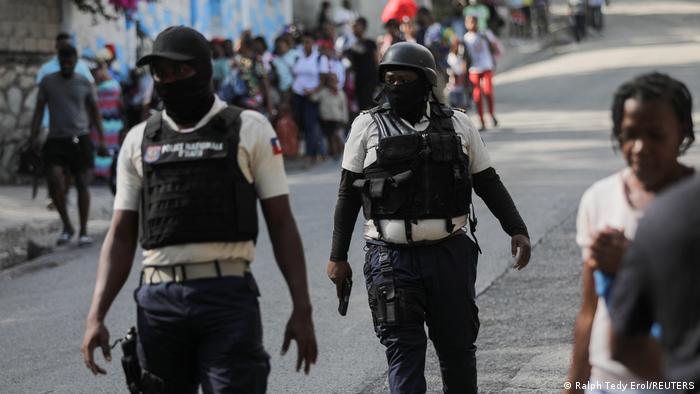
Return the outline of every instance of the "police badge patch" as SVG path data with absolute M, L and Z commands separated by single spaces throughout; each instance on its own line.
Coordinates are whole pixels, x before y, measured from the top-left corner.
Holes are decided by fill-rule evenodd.
M 156 161 L 160 158 L 161 154 L 161 145 L 152 145 L 147 147 L 143 161 L 147 163 L 152 163 Z

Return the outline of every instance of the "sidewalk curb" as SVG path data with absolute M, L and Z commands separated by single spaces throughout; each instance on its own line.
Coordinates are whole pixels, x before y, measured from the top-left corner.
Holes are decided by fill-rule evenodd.
M 8 229 L 0 233 L 0 270 L 2 270 L 17 266 L 24 262 L 29 261 L 27 254 L 28 244 L 30 240 L 42 238 L 59 231 L 61 227 L 61 223 L 59 219 L 53 221 L 41 223 L 27 223 L 20 226 Z
M 8 206 L 0 207 L 4 213 L 19 213 L 7 219 L 10 224 L 0 225 L 0 271 L 16 267 L 32 260 L 38 257 L 56 252 L 55 239 L 62 227 L 62 223 L 55 211 L 46 211 L 42 204 L 28 198 L 24 199 L 21 186 L 19 192 L 7 189 L 3 196 L 7 202 Z M 91 188 L 91 200 L 90 219 L 88 223 L 88 234 L 97 239 L 103 237 L 108 227 L 107 223 L 112 215 L 112 195 L 96 186 L 95 188 Z M 75 226 L 77 218 L 77 207 L 70 206 L 69 214 Z M 18 216 L 27 216 L 27 220 L 17 221 Z M 76 242 L 77 234 L 72 241 Z M 62 247 L 57 250 L 65 249 Z

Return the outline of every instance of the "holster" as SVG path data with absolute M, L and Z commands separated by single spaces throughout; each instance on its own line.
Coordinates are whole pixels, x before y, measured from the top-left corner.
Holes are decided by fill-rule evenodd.
M 375 327 L 384 326 L 401 325 L 417 323 L 423 323 L 425 316 L 425 295 L 422 289 L 414 288 L 396 288 L 393 268 L 390 258 L 390 250 L 382 245 L 379 249 L 379 262 L 381 275 L 383 280 L 380 285 L 376 285 L 372 284 L 368 289 L 369 303 L 372 314 Z
M 380 271 L 383 278 L 383 283 L 378 288 L 378 297 L 377 320 L 382 324 L 392 325 L 397 323 L 397 312 L 398 306 L 396 293 L 394 283 L 393 269 L 390 258 L 388 248 L 383 246 L 379 248 L 379 257 Z
M 131 394 L 159 394 L 163 393 L 164 383 L 159 377 L 141 368 L 137 354 L 136 348 L 138 340 L 138 336 L 135 327 L 131 327 L 127 334 L 123 339 L 122 345 L 123 356 L 121 360 L 125 376 L 128 389 Z
M 136 347 L 138 338 L 135 327 L 131 327 L 129 331 L 123 340 L 122 347 L 123 355 L 121 360 L 123 369 L 125 374 L 126 382 L 130 393 L 135 394 L 141 394 L 141 369 L 137 354 Z

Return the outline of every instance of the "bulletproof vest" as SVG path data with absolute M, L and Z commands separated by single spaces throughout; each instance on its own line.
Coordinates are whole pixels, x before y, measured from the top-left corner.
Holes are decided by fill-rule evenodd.
M 142 144 L 143 180 L 141 225 L 142 229 L 141 245 L 146 249 L 189 243 L 255 241 L 258 231 L 256 203 L 257 197 L 253 184 L 246 179 L 238 164 L 238 150 L 241 122 L 240 118 L 241 108 L 227 107 L 204 126 L 192 132 L 184 133 L 175 131 L 163 120 L 160 112 L 148 119 Z
M 428 129 L 421 132 L 409 132 L 405 127 L 401 128 L 400 121 L 392 112 L 387 104 L 371 109 L 370 113 L 378 127 L 379 131 L 376 161 L 364 169 L 364 179 L 355 182 L 355 186 L 362 188 L 363 211 L 366 218 L 374 220 L 381 235 L 381 226 L 377 222 L 385 219 L 404 220 L 407 240 L 412 243 L 411 224 L 421 219 L 445 219 L 445 230 L 451 233 L 453 229 L 452 218 L 468 214 L 471 202 L 471 182 L 468 170 L 469 159 L 462 149 L 462 143 L 455 131 L 452 121 L 453 110 L 436 103 L 432 103 Z

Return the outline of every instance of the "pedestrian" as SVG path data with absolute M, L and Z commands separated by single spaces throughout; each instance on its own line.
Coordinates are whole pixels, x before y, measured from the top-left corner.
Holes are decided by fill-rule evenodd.
M 330 73 L 324 80 L 324 86 L 310 97 L 312 100 L 319 103 L 320 126 L 325 137 L 329 148 L 329 155 L 337 160 L 339 156 L 342 144 L 340 135 L 344 135 L 345 126 L 348 121 L 348 107 L 346 95 L 339 86 L 337 77 L 334 73 Z
M 448 78 L 446 88 L 448 95 L 450 106 L 466 110 L 470 105 L 470 100 L 471 94 L 467 94 L 467 90 L 468 80 L 465 74 L 467 74 L 466 69 L 464 50 L 464 46 L 458 42 L 454 42 L 447 57 L 447 63 L 449 67 L 447 70 Z
M 485 5 L 483 0 L 468 0 L 467 3 L 468 4 L 464 9 L 463 13 L 465 17 L 469 16 L 473 16 L 477 18 L 478 31 L 485 32 L 488 28 L 488 22 L 490 18 L 490 12 L 489 8 Z
M 654 73 L 640 76 L 620 86 L 614 96 L 612 110 L 614 148 L 621 150 L 627 165 L 624 169 L 595 183 L 584 194 L 580 203 L 577 224 L 577 243 L 582 249 L 583 261 L 583 293 L 581 308 L 576 321 L 573 355 L 568 378 L 573 387 L 564 393 L 583 393 L 576 389 L 576 383 L 606 386 L 606 382 L 629 383 L 641 380 L 631 370 L 611 358 L 609 339 L 610 323 L 615 315 L 609 312 L 606 300 L 630 239 L 634 238 L 638 221 L 655 196 L 666 188 L 693 173 L 693 169 L 679 163 L 678 158 L 693 141 L 692 123 L 689 123 L 691 103 L 688 91 L 682 83 L 662 74 Z M 591 389 L 590 393 L 608 393 Z
M 338 27 L 339 34 L 340 36 L 351 37 L 353 33 L 352 25 L 359 15 L 353 8 L 350 0 L 343 0 L 341 3 L 341 7 L 337 9 L 333 15 L 333 20 L 334 24 Z
M 57 54 L 59 49 L 63 47 L 72 46 L 71 37 L 68 33 L 62 32 L 55 37 L 55 45 L 56 55 L 40 67 L 36 77 L 37 87 L 43 78 L 48 75 L 60 71 L 60 66 Z M 94 78 L 88 65 L 78 58 L 74 72 L 84 77 L 94 84 Z M 46 110 L 42 119 L 42 128 L 48 132 L 50 111 Z
M 697 345 L 700 340 L 700 317 L 697 306 L 700 301 L 700 294 L 696 279 L 700 276 L 697 247 L 700 243 L 700 212 L 697 208 L 697 202 L 700 198 L 700 177 L 696 176 L 671 188 L 652 203 L 639 225 L 637 236 L 628 249 L 613 288 L 611 303 L 612 330 L 611 349 L 613 357 L 641 376 L 647 381 L 663 385 L 661 392 L 686 393 L 697 393 L 700 389 L 700 350 Z M 658 344 L 649 340 L 649 333 L 656 324 L 662 328 Z
M 493 167 L 485 146 L 473 124 L 463 112 L 453 110 L 436 101 L 432 89 L 436 86 L 437 76 L 434 58 L 426 48 L 414 43 L 398 43 L 389 49 L 379 66 L 379 78 L 383 85 L 384 104 L 363 113 L 355 120 L 346 143 L 335 215 L 332 247 L 327 272 L 339 292 L 346 278 L 352 278 L 352 272 L 347 255 L 357 214 L 362 205 L 367 220 L 365 224 L 366 254 L 364 272 L 376 334 L 386 349 L 389 385 L 392 393 L 426 393 L 426 382 L 423 374 L 426 350 L 425 323 L 427 325 L 441 365 L 444 393 L 477 393 L 475 343 L 479 324 L 475 295 L 476 266 L 479 247 L 464 231 L 468 225 L 473 236 L 475 217 L 470 212 L 472 187 L 484 200 L 511 238 L 510 247 L 514 256 L 519 248 L 515 265 L 520 270 L 528 264 L 531 250 L 527 230 L 510 196 Z
M 124 91 L 124 95 L 126 120 L 126 127 L 122 130 L 127 131 L 150 116 L 150 111 L 152 107 L 153 89 L 153 81 L 151 75 L 140 68 L 134 68 L 130 70 L 128 82 Z M 123 136 L 119 139 L 123 140 Z
M 497 49 L 494 43 L 494 37 L 490 37 L 489 32 L 479 32 L 477 20 L 474 16 L 467 16 L 465 19 L 465 24 L 467 28 L 467 32 L 464 37 L 465 52 L 469 79 L 472 89 L 472 97 L 478 113 L 481 126 L 479 130 L 482 131 L 486 130 L 483 108 L 483 97 L 486 97 L 488 108 L 494 127 L 498 127 L 498 122 L 495 116 L 494 101 L 494 92 L 492 79 L 495 66 L 495 53 Z
M 292 101 L 297 121 L 303 131 L 305 139 L 305 161 L 304 166 L 308 168 L 317 161 L 321 159 L 322 151 L 322 142 L 320 134 L 318 103 L 313 102 L 309 97 L 319 88 L 323 71 L 328 69 L 328 59 L 320 55 L 314 45 L 314 37 L 309 31 L 302 35 L 302 43 L 303 49 L 294 66 L 295 79 L 292 85 Z
M 359 17 L 353 25 L 353 32 L 358 41 L 344 53 L 351 65 L 352 72 L 354 72 L 355 82 L 355 92 L 357 99 L 358 108 L 362 111 L 370 109 L 374 106 L 374 95 L 377 85 L 377 45 L 375 41 L 366 38 L 365 35 L 368 25 L 366 17 Z
M 320 10 L 317 19 L 317 30 L 321 30 L 323 26 L 327 23 L 332 22 L 331 13 L 331 3 L 328 1 L 322 1 Z
M 532 12 L 533 0 L 523 0 L 523 6 L 521 9 L 525 18 L 525 36 L 529 38 L 532 37 Z
M 292 295 L 293 307 L 284 336 L 283 353 L 287 351 L 291 340 L 296 340 L 298 349 L 297 370 L 303 365 L 307 374 L 317 355 L 302 246 L 290 207 L 281 151 L 273 129 L 265 117 L 257 112 L 228 106 L 213 93 L 211 53 L 207 41 L 199 32 L 185 26 L 168 27 L 155 38 L 152 53 L 141 58 L 136 65 L 149 65 L 166 110 L 157 113 L 128 133 L 119 158 L 119 176 L 112 223 L 103 246 L 92 303 L 87 317 L 82 353 L 86 366 L 96 375 L 106 371 L 95 362 L 93 351 L 100 346 L 106 359 L 110 360 L 109 332 L 104 322 L 111 304 L 128 278 L 139 236 L 144 255 L 140 284 L 134 294 L 137 303 L 138 357 L 142 371 L 141 388 L 143 392 L 197 393 L 200 385 L 204 393 L 244 392 L 265 393 L 270 359 L 263 347 L 258 287 L 250 271 L 258 229 L 256 205 L 259 198 L 277 261 Z
M 421 7 L 418 11 L 416 19 L 420 19 L 422 24 L 422 31 L 416 34 L 416 42 L 427 47 L 429 49 L 437 42 L 441 41 L 442 37 L 442 26 L 435 18 L 430 10 L 425 7 Z
M 389 47 L 396 43 L 406 41 L 401 30 L 401 24 L 397 19 L 393 19 L 393 18 L 384 23 L 385 34 L 378 38 L 379 47 L 378 60 L 384 56 Z
M 535 0 L 534 5 L 534 17 L 536 25 L 538 38 L 544 37 L 549 34 L 549 0 Z
M 225 56 L 225 52 L 222 40 L 212 40 L 211 46 L 213 57 L 213 82 L 215 91 L 219 90 L 227 76 L 229 75 L 231 66 L 231 59 Z
M 521 38 L 526 37 L 527 32 L 526 23 L 526 17 L 523 9 L 525 6 L 524 0 L 508 0 L 507 3 L 509 11 L 509 37 L 516 37 Z
M 590 26 L 594 29 L 599 33 L 603 30 L 603 15 L 602 8 L 605 0 L 587 0 L 588 13 Z
M 38 86 L 44 77 L 60 71 L 60 66 L 57 54 L 60 47 L 72 46 L 72 38 L 70 34 L 61 31 L 55 38 L 55 47 L 56 54 L 48 61 L 41 66 L 38 71 L 36 77 L 36 85 Z M 74 69 L 75 73 L 83 76 L 94 84 L 94 78 L 88 65 L 79 58 Z M 39 140 L 44 140 L 48 134 L 50 122 L 50 112 L 48 108 L 44 108 L 44 115 L 42 119 L 40 134 Z M 65 201 L 68 201 L 69 190 L 72 182 L 70 175 L 66 174 L 64 182 L 66 193 Z M 48 205 L 49 210 L 53 210 L 56 208 L 52 200 Z M 50 198 L 50 191 L 48 197 Z
M 337 84 L 341 89 L 345 86 L 346 76 L 346 69 L 343 61 L 335 50 L 333 42 L 329 40 L 319 40 L 317 43 L 318 50 L 320 55 L 326 58 L 327 62 L 327 68 L 320 71 L 325 76 L 332 74 L 336 75 Z
M 266 40 L 264 36 L 256 36 L 252 42 L 252 46 L 253 52 L 262 64 L 266 73 L 271 70 L 271 63 L 273 55 L 269 50 Z
M 293 69 L 299 54 L 289 46 L 287 40 L 281 36 L 275 39 L 274 56 L 271 63 L 276 76 L 277 86 L 280 97 L 280 107 L 284 107 L 288 109 L 291 107 L 291 89 L 294 79 Z
M 98 154 L 106 155 L 102 122 L 97 105 L 94 85 L 85 77 L 74 72 L 78 60 L 76 49 L 71 46 L 61 46 L 58 51 L 58 61 L 60 65 L 60 71 L 46 75 L 39 84 L 37 98 L 31 126 L 31 144 L 36 152 L 41 152 L 46 172 L 50 196 L 63 224 L 63 229 L 57 240 L 57 245 L 64 245 L 74 237 L 75 231 L 68 214 L 66 200 L 67 179 L 68 174 L 73 176 L 78 195 L 78 205 L 80 226 L 78 242 L 80 246 L 88 245 L 93 241 L 87 232 L 87 226 L 90 204 L 89 184 L 94 163 L 94 149 L 89 136 L 89 125 L 93 124 L 98 135 Z M 51 112 L 49 131 L 44 145 L 40 149 L 39 136 L 41 122 L 46 104 Z
M 585 0 L 568 0 L 568 4 L 570 24 L 574 38 L 578 42 L 582 41 L 587 35 L 586 28 L 586 5 Z
M 103 138 L 105 146 L 109 154 L 105 156 L 95 156 L 93 176 L 107 179 L 111 176 L 110 171 L 116 153 L 118 152 L 121 140 L 122 131 L 124 127 L 124 113 L 122 105 L 122 93 L 120 83 L 113 79 L 106 63 L 100 61 L 94 73 L 97 92 L 97 104 L 102 122 Z M 97 146 L 100 142 L 100 135 L 93 126 L 90 136 L 93 145 Z

